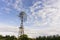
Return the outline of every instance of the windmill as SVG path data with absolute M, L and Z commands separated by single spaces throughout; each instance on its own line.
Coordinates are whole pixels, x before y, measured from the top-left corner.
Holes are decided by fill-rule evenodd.
M 23 23 L 27 20 L 27 16 L 25 12 L 22 11 L 19 15 L 19 17 L 21 21 L 19 29 L 19 36 L 24 34 L 24 27 Z

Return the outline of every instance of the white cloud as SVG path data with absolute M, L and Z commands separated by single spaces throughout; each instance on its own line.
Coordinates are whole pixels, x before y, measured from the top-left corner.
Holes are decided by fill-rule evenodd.
M 32 23 L 33 24 L 28 27 L 30 27 L 30 26 L 34 28 L 26 28 L 25 29 L 25 33 L 29 35 L 31 37 L 39 36 L 40 35 L 49 35 L 60 34 L 60 26 L 59 28 L 60 24 L 60 0 L 42 0 L 45 2 L 38 1 L 31 7 L 30 8 L 30 9 L 32 13 L 32 15 L 29 15 L 27 21 L 28 24 Z M 1 31 L 8 31 L 17 32 L 18 30 L 18 28 L 12 27 L 9 26 L 9 27 L 3 24 L 0 24 L 0 26 L 2 26 L 0 29 Z M 20 6 L 18 4 L 22 1 L 20 0 L 16 0 L 16 1 L 13 6 L 15 6 L 13 7 L 19 11 L 21 10 L 19 9 L 22 4 L 22 2 Z M 42 3 L 43 5 L 42 9 L 40 9 L 41 7 L 42 6 L 38 4 Z M 36 9 L 37 11 L 35 11 Z M 37 9 L 38 9 L 39 10 L 37 10 Z M 39 19 L 40 18 L 42 19 Z M 38 22 L 38 20 L 39 20 L 39 21 Z M 3 25 L 4 25 L 4 26 L 3 27 Z M 6 27 L 7 27 L 7 28 L 6 29 Z M 38 28 L 35 28 L 36 27 Z M 4 30 L 2 30 L 2 29 L 3 29 Z M 39 35 L 37 35 L 37 34 L 38 34 Z
M 24 10 L 22 11 L 26 10 L 23 8 L 23 5 L 22 0 L 1 0 L 5 3 L 6 7 L 3 8 L 8 12 L 12 10 L 13 9 L 12 8 L 20 12 L 20 11 Z M 11 10 L 9 10 L 10 8 Z
M 19 11 L 22 9 L 23 3 L 22 5 L 22 0 L 16 0 L 14 4 L 13 5 L 14 8 Z
M 4 35 L 13 35 L 17 36 L 18 34 L 18 29 L 19 31 L 18 27 L 16 27 L 8 25 L 1 23 L 0 24 L 0 36 L 1 34 Z
M 42 5 L 37 5 L 41 3 L 40 1 L 36 2 L 31 8 L 30 6 L 30 9 L 32 13 L 31 17 L 35 17 L 36 19 L 35 18 L 33 22 L 35 23 L 31 26 L 33 27 L 35 27 L 39 26 L 43 28 L 41 29 L 40 27 L 40 31 L 39 29 L 37 33 L 40 35 L 51 35 L 60 34 L 60 28 L 59 30 L 60 26 L 59 28 L 60 24 L 60 20 L 59 22 L 60 18 L 60 8 L 59 3 L 60 5 L 60 0 L 45 0 L 42 4 L 44 5 L 43 9 L 41 6 L 42 9 L 41 9 L 38 7 Z M 42 21 L 40 23 L 38 20 L 40 16 L 42 19 Z M 33 20 L 33 18 L 32 18 L 29 20 Z M 34 32 L 36 32 L 35 30 Z M 40 10 L 37 10 L 38 9 Z M 36 10 L 38 11 L 35 11 Z M 46 28 L 45 29 L 45 27 L 46 27 Z M 39 34 L 39 32 L 40 32 L 40 33 Z M 46 32 L 46 33 L 45 34 L 45 32 Z M 37 35 L 37 34 L 36 33 L 36 35 Z

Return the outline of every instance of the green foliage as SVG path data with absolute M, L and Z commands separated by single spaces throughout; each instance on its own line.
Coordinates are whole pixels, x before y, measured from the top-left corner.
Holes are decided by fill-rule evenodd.
M 12 36 L 11 35 L 10 40 L 16 40 L 18 39 L 14 36 Z
M 47 36 L 40 36 L 36 38 L 28 38 L 28 36 L 24 34 L 25 35 L 21 35 L 18 39 L 14 36 L 10 36 L 8 35 L 4 36 L 0 35 L 0 40 L 60 40 L 60 36 L 59 35 Z
M 21 35 L 18 39 L 19 40 L 29 40 L 28 36 L 24 34 L 25 35 Z
M 45 37 L 46 36 L 40 37 L 42 36 L 37 37 L 36 40 L 60 40 L 60 36 L 58 35 L 55 36 L 54 34 L 53 36 L 49 36 Z
M 0 40 L 16 40 L 18 39 L 14 36 L 10 36 L 8 35 L 4 36 L 0 35 Z

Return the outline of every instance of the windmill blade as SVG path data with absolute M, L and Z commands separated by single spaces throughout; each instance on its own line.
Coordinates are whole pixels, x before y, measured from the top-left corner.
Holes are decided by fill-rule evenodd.
M 27 19 L 27 14 L 26 13 L 22 11 L 19 15 L 20 19 L 22 19 L 22 16 L 23 18 L 24 23 Z

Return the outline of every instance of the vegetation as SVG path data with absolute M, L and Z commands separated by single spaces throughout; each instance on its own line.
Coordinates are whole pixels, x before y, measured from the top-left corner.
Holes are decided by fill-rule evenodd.
M 0 35 L 0 40 L 16 40 L 18 39 L 14 36 L 8 36 L 10 35 L 4 36 Z
M 44 36 L 42 37 L 40 36 L 35 39 L 37 40 L 60 40 L 60 36 L 58 35 L 54 35 L 52 36 L 46 36 L 48 37 Z
M 60 36 L 59 35 L 49 36 L 42 36 L 44 37 L 40 36 L 34 39 L 32 38 L 28 38 L 28 36 L 24 34 L 25 35 L 22 35 L 18 38 L 17 38 L 14 36 L 8 36 L 10 35 L 4 36 L 0 35 L 0 40 L 60 40 Z
M 24 34 L 25 35 L 21 35 L 18 39 L 19 40 L 29 40 L 28 36 Z

